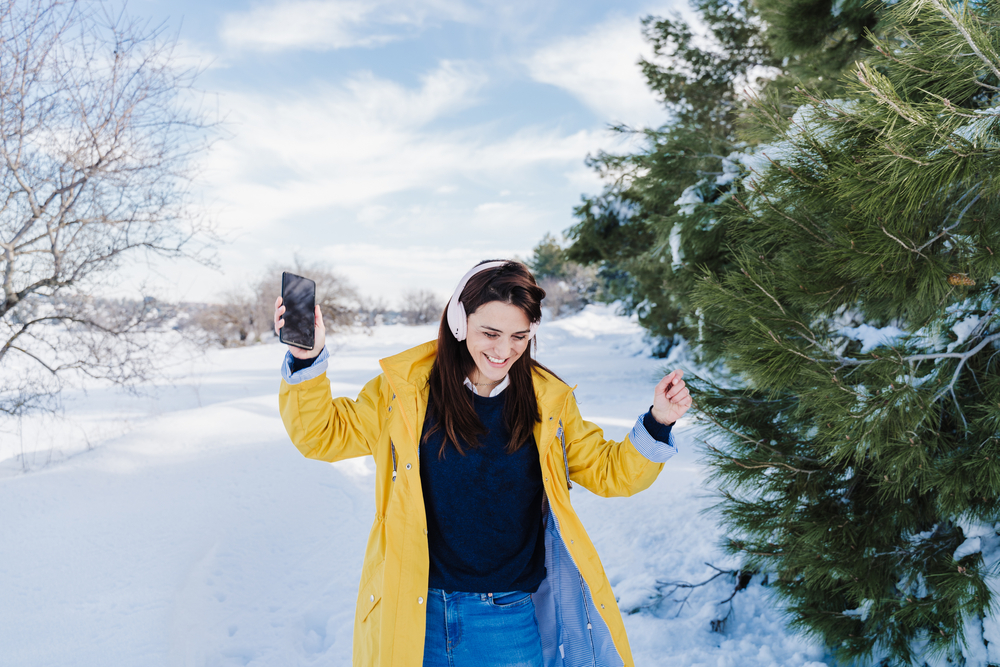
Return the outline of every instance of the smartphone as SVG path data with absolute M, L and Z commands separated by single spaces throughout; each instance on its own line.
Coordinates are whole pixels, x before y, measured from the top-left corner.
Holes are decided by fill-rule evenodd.
M 284 324 L 280 330 L 279 340 L 283 343 L 304 349 L 313 350 L 315 343 L 315 281 L 287 272 L 282 272 L 282 281 L 281 294 L 283 305 L 286 309 L 283 316 Z

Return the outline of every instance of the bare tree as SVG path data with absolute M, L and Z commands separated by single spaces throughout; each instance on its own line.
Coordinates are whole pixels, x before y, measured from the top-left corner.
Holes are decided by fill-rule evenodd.
M 431 291 L 424 289 L 405 291 L 402 295 L 400 313 L 402 323 L 412 325 L 436 323 L 440 320 L 444 306 L 439 297 Z
M 373 327 L 386 323 L 386 316 L 389 312 L 389 305 L 385 298 L 380 296 L 364 296 L 359 301 L 359 323 L 370 330 Z
M 16 415 L 51 404 L 63 382 L 75 372 L 124 384 L 143 379 L 151 369 L 144 336 L 156 315 L 142 299 L 113 309 L 93 296 L 126 259 L 147 252 L 169 257 L 196 255 L 208 248 L 205 225 L 189 212 L 191 156 L 204 148 L 209 137 L 204 116 L 182 96 L 191 91 L 194 73 L 177 67 L 172 56 L 173 43 L 161 30 L 120 14 L 111 15 L 102 3 L 49 0 L 0 0 L 0 367 L 0 414 Z
M 546 294 L 543 305 L 551 311 L 553 318 L 563 317 L 579 312 L 588 304 L 600 299 L 600 283 L 596 266 L 585 266 L 572 262 L 566 262 L 561 268 L 561 274 L 557 276 L 549 275 L 538 279 L 538 284 L 545 290 Z

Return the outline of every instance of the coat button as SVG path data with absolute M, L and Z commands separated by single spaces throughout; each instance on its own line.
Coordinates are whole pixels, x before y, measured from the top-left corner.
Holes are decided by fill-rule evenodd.
M 604 609 L 605 607 L 605 605 L 603 604 L 601 604 L 601 609 Z
M 374 595 L 371 595 L 370 597 L 370 601 L 373 602 L 374 602 L 375 598 Z
M 423 531 L 425 535 L 428 535 L 428 531 L 429 530 L 425 529 Z
M 423 604 L 424 600 L 423 597 L 418 597 L 418 604 Z
M 392 400 L 395 400 L 396 396 L 394 393 L 392 396 Z
M 389 406 L 388 411 L 391 412 L 392 410 L 392 406 Z
M 411 469 L 411 464 L 409 463 L 407 463 L 405 467 L 406 467 L 407 470 Z

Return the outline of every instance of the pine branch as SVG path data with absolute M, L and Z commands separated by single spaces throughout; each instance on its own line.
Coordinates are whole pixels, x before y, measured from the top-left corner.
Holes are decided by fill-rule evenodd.
M 921 161 L 914 158 L 901 153 L 894 149 L 888 142 L 885 146 L 887 150 L 895 156 L 902 159 L 912 162 L 920 166 L 930 166 L 930 163 Z
M 914 247 L 911 248 L 898 238 L 889 233 L 885 228 L 884 225 L 880 225 L 880 227 L 884 233 L 884 234 L 898 243 L 908 251 L 913 252 L 926 259 L 930 259 L 918 249 Z
M 755 281 L 745 269 L 741 269 L 742 273 L 756 286 L 776 304 L 783 314 L 787 316 L 787 313 L 782 306 L 778 300 L 764 289 L 760 284 Z
M 1000 71 L 993 62 L 986 57 L 975 42 L 967 29 L 952 12 L 951 9 L 939 0 L 930 0 L 939 10 L 953 25 L 963 37 L 981 61 L 991 70 L 998 80 L 1000 80 Z
M 796 468 L 788 464 L 779 462 L 770 462 L 751 465 L 743 463 L 735 458 L 724 454 L 713 445 L 708 448 L 720 457 L 728 460 L 737 466 L 746 470 L 759 470 L 771 468 L 784 468 L 793 472 L 804 474 L 809 476 L 822 470 L 809 470 Z
M 860 82 L 879 100 L 894 110 L 898 115 L 911 123 L 920 125 L 924 124 L 924 120 L 915 111 L 911 110 L 912 115 L 906 112 L 899 103 L 891 98 L 876 85 L 875 78 L 885 78 L 876 72 L 869 69 L 864 63 L 859 63 L 856 75 Z
M 933 243 L 944 236 L 959 225 L 967 211 L 980 199 L 981 195 L 977 194 L 973 200 L 963 208 L 955 222 L 951 225 L 945 228 L 933 238 L 918 249 L 917 252 L 924 250 Z M 974 190 L 978 189 L 982 182 L 980 181 L 961 198 L 958 203 Z
M 946 391 L 950 391 L 954 398 L 954 387 L 957 382 L 960 373 L 967 360 L 983 349 L 987 345 L 993 341 L 1000 339 L 1000 333 L 985 337 L 975 348 L 957 356 L 960 360 L 953 374 L 952 379 L 948 386 L 940 391 L 934 398 L 932 402 L 936 402 Z M 957 397 L 956 400 L 956 405 L 958 405 Z
M 975 348 L 965 353 L 938 353 L 911 355 L 899 358 L 902 361 L 914 361 L 933 360 L 951 358 L 961 359 L 963 363 L 980 351 L 984 347 L 992 341 L 1000 339 L 1000 332 L 987 337 Z M 837 362 L 844 366 L 856 366 L 870 364 L 882 359 L 856 359 L 848 358 L 837 355 L 835 359 L 823 360 L 817 360 L 826 363 L 830 363 Z

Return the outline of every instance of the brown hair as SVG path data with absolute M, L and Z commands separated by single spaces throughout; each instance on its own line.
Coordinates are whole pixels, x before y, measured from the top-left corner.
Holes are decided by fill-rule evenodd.
M 435 418 L 435 424 L 425 433 L 424 442 L 436 431 L 443 429 L 445 435 L 438 457 L 444 457 L 449 441 L 463 455 L 460 439 L 473 448 L 479 447 L 478 436 L 487 434 L 487 430 L 476 414 L 472 395 L 464 385 L 464 380 L 476 366 L 465 342 L 456 340 L 447 323 L 447 305 L 439 325 L 437 356 L 428 380 L 429 394 L 428 414 Z M 495 301 L 514 305 L 523 311 L 531 324 L 541 320 L 541 304 L 546 292 L 537 285 L 531 271 L 520 262 L 508 261 L 501 266 L 485 270 L 471 277 L 459 298 L 468 314 L 476 312 L 482 305 Z M 508 454 L 517 451 L 528 441 L 540 417 L 533 384 L 533 374 L 547 369 L 531 357 L 531 342 L 507 373 L 510 381 L 504 406 L 504 419 L 511 438 L 506 448 Z

